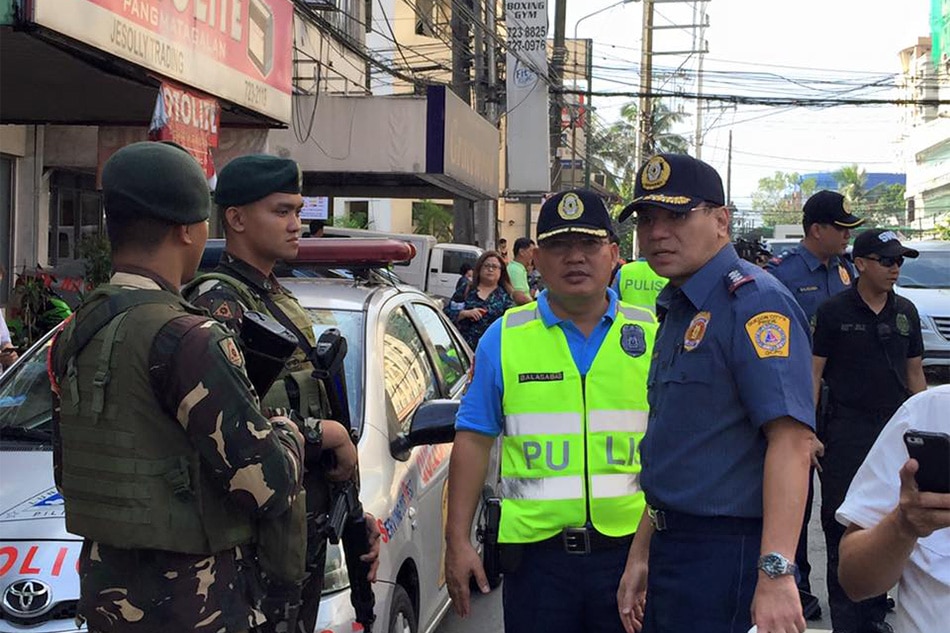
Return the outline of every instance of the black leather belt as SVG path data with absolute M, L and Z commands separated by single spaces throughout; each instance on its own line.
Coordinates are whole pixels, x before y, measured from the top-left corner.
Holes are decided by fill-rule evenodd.
M 733 517 L 727 516 L 702 516 L 689 514 L 668 510 L 655 509 L 651 507 L 648 512 L 652 524 L 657 532 L 685 532 L 701 534 L 732 535 L 754 535 L 762 531 L 762 519 L 758 518 Z
M 564 528 L 562 532 L 544 540 L 526 545 L 550 548 L 563 549 L 566 553 L 582 555 L 601 550 L 622 547 L 629 547 L 634 535 L 631 534 L 619 537 L 613 537 L 605 535 L 592 528 Z

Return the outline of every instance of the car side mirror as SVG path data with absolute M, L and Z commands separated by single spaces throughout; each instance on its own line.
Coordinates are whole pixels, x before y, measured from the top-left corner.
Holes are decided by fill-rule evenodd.
M 400 434 L 391 444 L 391 449 L 394 455 L 403 453 L 416 446 L 431 444 L 449 443 L 454 440 L 456 415 L 460 404 L 458 400 L 439 399 L 423 402 L 413 414 L 408 433 Z

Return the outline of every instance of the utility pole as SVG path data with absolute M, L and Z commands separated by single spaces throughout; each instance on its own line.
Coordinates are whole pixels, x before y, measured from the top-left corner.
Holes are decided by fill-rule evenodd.
M 561 115 L 565 102 L 562 91 L 564 84 L 564 64 L 566 56 L 565 34 L 566 26 L 566 8 L 567 0 L 555 0 L 555 16 L 553 42 L 553 50 L 550 73 L 552 84 L 556 91 L 550 107 L 550 145 L 554 161 L 559 161 L 558 153 L 561 137 Z M 552 183 L 552 189 L 558 189 L 558 183 Z
M 732 161 L 732 147 L 733 133 L 730 128 L 728 136 L 727 174 L 726 183 L 726 201 L 727 205 L 732 205 L 731 194 L 731 183 Z
M 706 3 L 698 0 L 694 4 L 693 12 L 694 16 L 694 37 L 693 50 L 698 52 L 697 91 L 697 95 L 702 95 L 703 77 L 703 65 L 706 48 L 705 31 L 707 19 L 706 14 Z M 703 115 L 704 103 L 701 98 L 696 100 L 695 156 L 698 160 L 702 158 L 703 130 Z
M 471 23 L 468 17 L 473 7 L 472 0 L 452 0 L 451 23 L 452 51 L 452 91 L 466 103 L 471 105 L 472 94 L 471 85 L 471 73 L 472 53 L 470 46 Z M 472 202 L 466 198 L 456 197 L 453 201 L 453 238 L 455 242 L 469 244 L 474 243 L 474 219 Z
M 643 164 L 646 158 L 654 152 L 653 134 L 652 99 L 651 93 L 652 89 L 653 28 L 654 14 L 654 0 L 643 0 L 643 7 L 641 61 L 640 65 L 641 71 L 639 112 L 640 116 L 640 130 L 637 155 L 637 167 Z

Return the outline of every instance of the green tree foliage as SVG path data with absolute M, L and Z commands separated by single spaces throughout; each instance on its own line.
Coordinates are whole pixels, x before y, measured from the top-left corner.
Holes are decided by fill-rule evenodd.
M 636 102 L 629 102 L 621 108 L 620 119 L 606 125 L 597 118 L 589 141 L 592 166 L 608 174 L 608 188 L 617 193 L 623 198 L 632 196 L 634 180 L 638 167 L 636 163 L 636 149 L 639 130 L 639 115 Z M 656 152 L 661 153 L 687 153 L 689 144 L 687 139 L 680 135 L 672 132 L 672 128 L 683 121 L 684 115 L 672 111 L 664 104 L 659 101 L 654 104 L 652 115 Z
M 433 235 L 440 242 L 453 242 L 453 223 L 454 217 L 451 209 L 428 200 L 413 202 L 412 216 L 415 233 Z
M 761 213 L 763 224 L 767 227 L 773 227 L 777 224 L 799 224 L 802 219 L 802 202 L 815 192 L 817 182 L 811 178 L 803 180 L 798 173 L 788 173 L 776 171 L 773 176 L 761 178 L 758 184 L 758 189 L 752 194 L 752 210 Z
M 855 165 L 845 166 L 833 173 L 839 192 L 849 200 L 852 212 L 867 220 L 866 227 L 896 227 L 902 224 L 906 216 L 906 204 L 904 198 L 907 189 L 903 184 L 879 185 L 872 188 L 867 187 L 867 171 Z

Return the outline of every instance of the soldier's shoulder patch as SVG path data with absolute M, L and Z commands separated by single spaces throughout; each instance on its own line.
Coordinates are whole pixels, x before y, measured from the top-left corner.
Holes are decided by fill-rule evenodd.
M 227 300 L 223 300 L 214 310 L 212 314 L 216 318 L 224 320 L 228 320 L 233 318 L 234 314 L 229 302 Z
M 767 358 L 778 357 L 787 358 L 789 354 L 790 320 L 787 316 L 776 312 L 761 312 L 750 318 L 745 324 L 747 334 L 759 358 Z
M 233 337 L 228 337 L 219 341 L 219 345 L 227 360 L 232 364 L 238 367 L 244 367 L 244 358 L 238 346 Z

